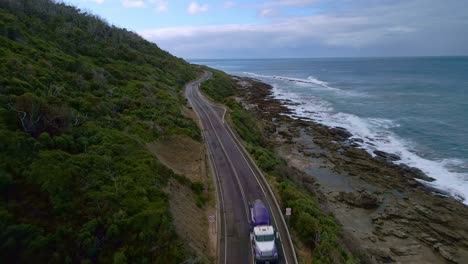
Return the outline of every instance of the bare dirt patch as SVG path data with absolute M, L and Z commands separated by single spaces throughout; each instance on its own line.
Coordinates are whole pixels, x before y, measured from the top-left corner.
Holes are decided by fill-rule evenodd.
M 211 247 L 207 230 L 209 229 L 209 224 L 207 220 L 207 215 L 206 208 L 200 208 L 195 205 L 195 197 L 191 189 L 174 180 L 171 180 L 168 190 L 169 197 L 170 211 L 174 219 L 174 223 L 176 228 L 176 232 L 182 237 L 187 245 L 195 251 L 200 258 L 201 262 L 207 263 L 212 262 Z
M 181 111 L 182 115 L 195 121 L 198 122 L 198 118 L 196 114 L 191 108 L 184 106 L 181 109 Z
M 147 145 L 148 150 L 158 158 L 158 160 L 178 174 L 187 178 L 192 182 L 203 183 L 206 189 L 208 200 L 203 207 L 197 207 L 197 197 L 189 185 L 183 184 L 174 179 L 170 180 L 169 186 L 166 190 L 169 196 L 170 213 L 173 217 L 176 231 L 186 244 L 195 252 L 199 259 L 194 262 L 207 263 L 214 263 L 216 256 L 216 246 L 217 237 L 215 224 L 210 224 L 208 220 L 208 215 L 216 215 L 212 181 L 208 173 L 205 145 L 188 137 L 178 135 L 176 136 L 167 136 L 155 142 L 149 143 Z
M 203 144 L 185 136 L 175 135 L 177 136 L 168 136 L 156 142 L 150 143 L 147 146 L 150 151 L 165 165 L 170 168 L 176 173 L 185 176 L 193 181 L 203 181 L 207 179 L 205 165 L 205 148 Z

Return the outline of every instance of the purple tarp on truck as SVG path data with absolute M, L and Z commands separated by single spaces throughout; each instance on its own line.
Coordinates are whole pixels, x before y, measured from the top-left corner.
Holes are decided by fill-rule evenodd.
M 267 209 L 264 205 L 261 200 L 256 200 L 253 205 L 251 210 L 252 216 L 252 225 L 253 227 L 263 225 L 270 225 L 270 217 Z

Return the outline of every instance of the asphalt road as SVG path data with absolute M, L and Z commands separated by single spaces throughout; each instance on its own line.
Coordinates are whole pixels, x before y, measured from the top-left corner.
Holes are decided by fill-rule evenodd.
M 198 88 L 200 83 L 210 78 L 212 74 L 207 71 L 202 78 L 187 84 L 185 94 L 190 104 L 199 117 L 203 130 L 204 141 L 208 149 L 210 161 L 214 175 L 218 200 L 218 215 L 217 219 L 218 233 L 218 263 L 253 263 L 252 251 L 249 239 L 249 203 L 257 199 L 263 200 L 273 217 L 273 224 L 280 234 L 281 243 L 279 247 L 280 263 L 293 264 L 297 263 L 295 254 L 287 228 L 278 206 L 266 181 L 245 150 L 234 132 L 224 120 L 225 109 L 210 102 L 201 94 Z

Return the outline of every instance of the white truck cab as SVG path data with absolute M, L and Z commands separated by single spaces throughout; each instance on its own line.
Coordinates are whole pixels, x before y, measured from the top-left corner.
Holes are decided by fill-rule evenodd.
M 278 259 L 278 249 L 277 251 L 278 233 L 274 229 L 270 222 L 269 212 L 260 200 L 256 200 L 251 208 L 251 231 L 250 235 L 252 246 L 254 261 L 256 263 L 265 263 L 263 264 L 277 263 Z

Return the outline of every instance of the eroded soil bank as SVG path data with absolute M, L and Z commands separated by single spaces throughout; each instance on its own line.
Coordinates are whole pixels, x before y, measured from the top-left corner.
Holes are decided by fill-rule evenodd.
M 271 86 L 253 79 L 233 77 L 237 82 L 237 99 L 259 119 L 265 138 L 274 146 L 275 152 L 292 166 L 298 169 L 314 180 L 315 184 L 311 184 L 307 178 L 307 189 L 321 197 L 323 207 L 332 213 L 343 227 L 347 246 L 366 263 L 468 263 L 468 207 L 457 201 L 425 186 L 420 180 L 431 180 L 418 169 L 392 164 L 394 157 L 381 152 L 374 158 L 364 150 L 357 147 L 349 132 L 343 129 L 326 127 L 311 120 L 295 119 L 287 108 L 288 101 L 280 101 L 272 97 Z M 300 183 L 304 181 L 303 176 L 291 179 Z
M 204 144 L 196 141 L 186 136 L 182 136 L 178 135 L 165 137 L 155 142 L 147 144 L 148 150 L 158 158 L 161 162 L 175 173 L 179 175 L 179 180 L 171 179 L 168 186 L 165 191 L 168 195 L 169 201 L 169 207 L 174 223 L 177 234 L 181 237 L 186 246 L 194 252 L 197 258 L 190 260 L 194 263 L 214 263 L 216 259 L 216 252 L 217 242 L 216 226 L 208 221 L 208 216 L 216 214 L 215 202 L 211 178 L 209 174 L 206 156 L 206 150 Z M 207 188 L 200 193 L 194 191 L 194 184 L 202 184 Z M 182 109 L 188 112 L 188 109 Z

